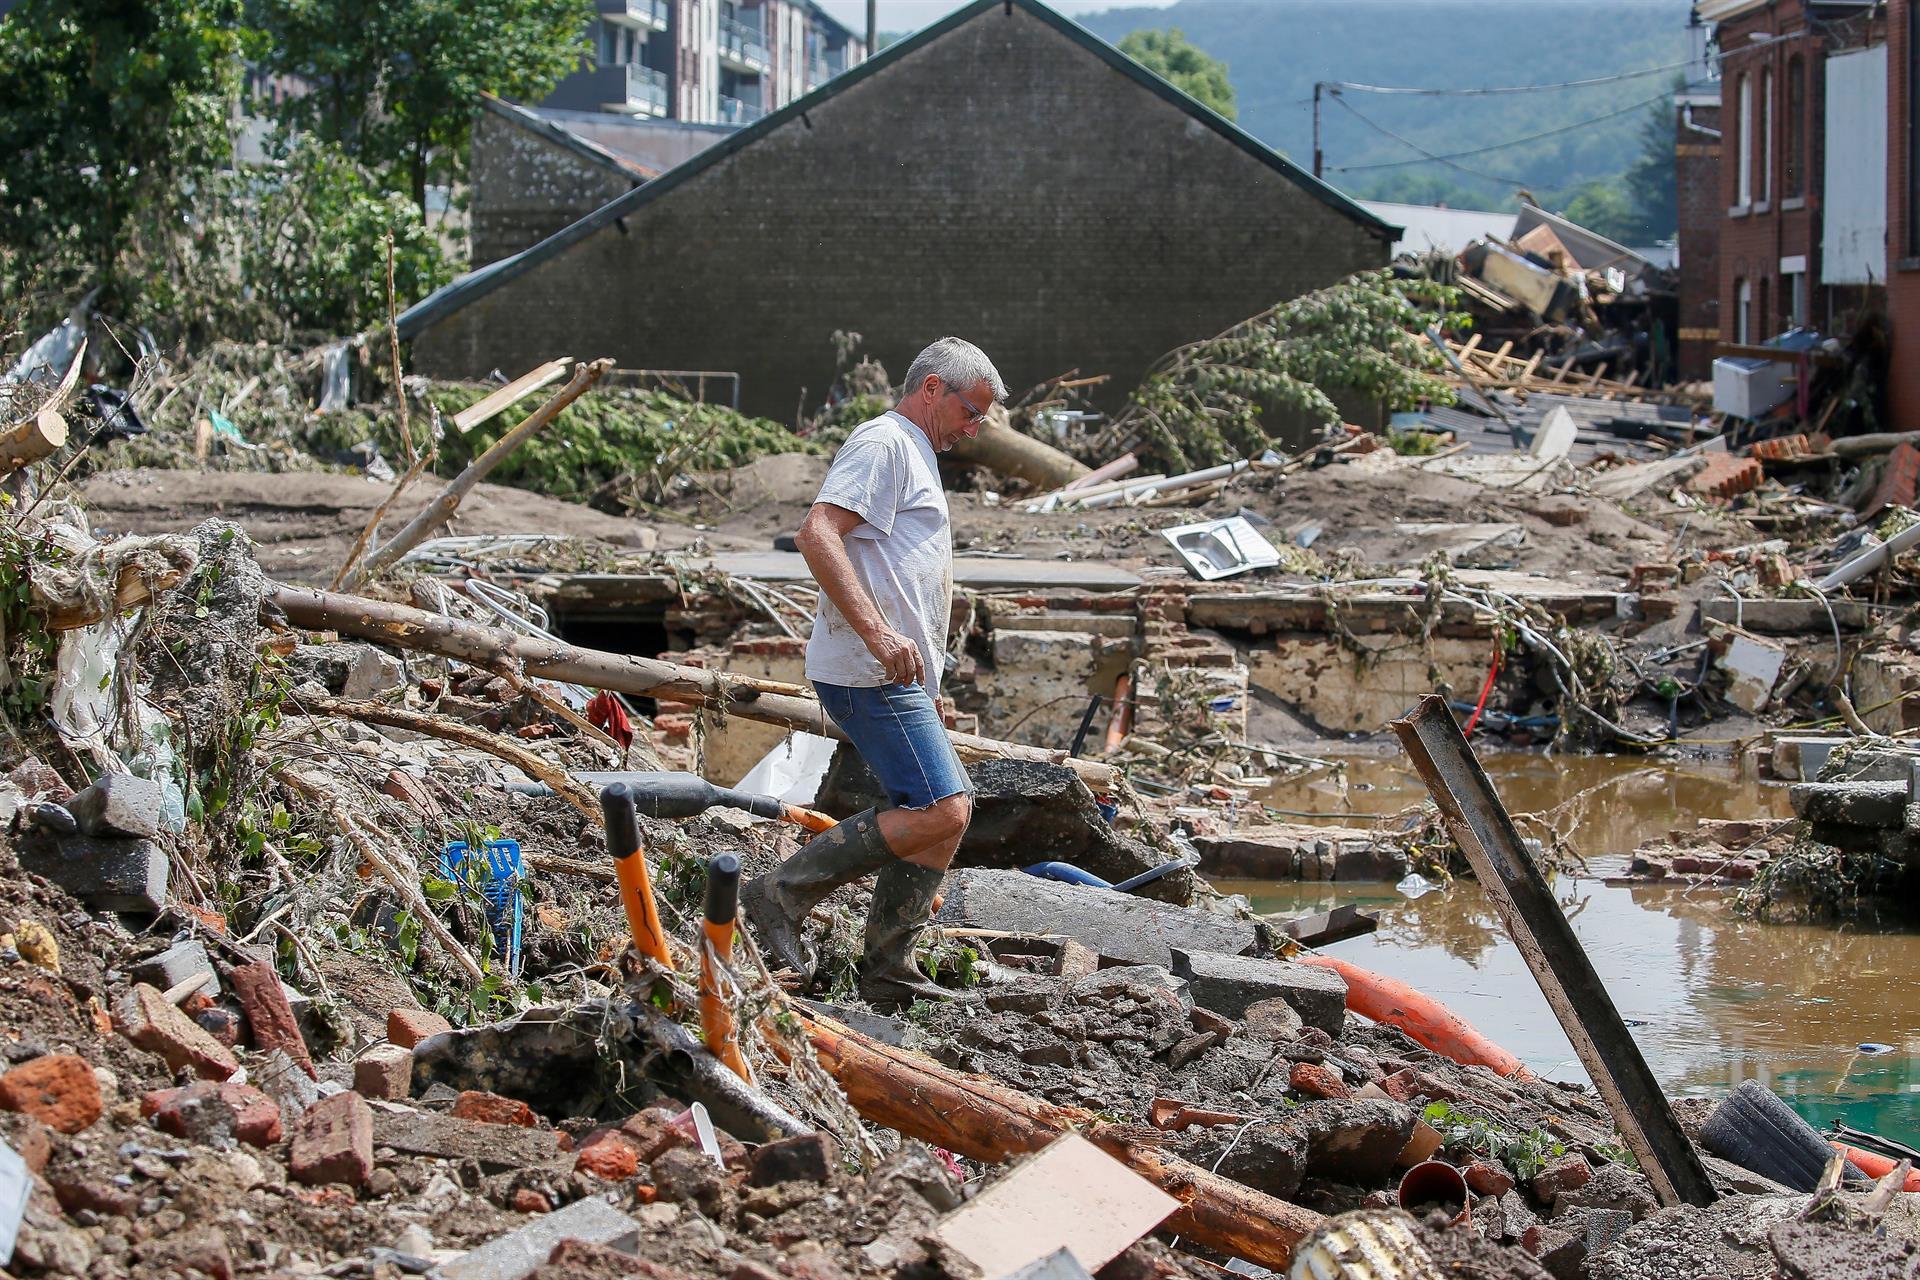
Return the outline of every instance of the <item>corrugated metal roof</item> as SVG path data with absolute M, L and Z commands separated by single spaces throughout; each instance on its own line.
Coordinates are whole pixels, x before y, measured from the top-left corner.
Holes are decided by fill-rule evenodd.
M 1393 255 L 1420 254 L 1436 249 L 1455 256 L 1472 241 L 1489 238 L 1509 239 L 1513 232 L 1516 213 L 1361 200 L 1359 204 L 1383 221 L 1400 226 L 1403 232 L 1392 248 Z

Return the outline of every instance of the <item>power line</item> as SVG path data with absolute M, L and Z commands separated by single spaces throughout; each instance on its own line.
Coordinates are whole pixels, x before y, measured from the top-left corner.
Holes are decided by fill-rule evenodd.
M 1323 82 L 1329 87 L 1338 90 L 1383 94 L 1436 96 L 1471 96 L 1509 94 L 1587 87 L 1655 75 L 1696 65 L 1698 58 L 1639 70 L 1579 80 L 1542 84 L 1470 88 L 1430 88 L 1382 86 L 1336 81 Z
M 1448 158 L 1431 152 L 1372 120 L 1351 106 L 1342 95 L 1335 94 L 1334 101 L 1371 128 L 1419 153 L 1428 161 L 1440 163 L 1459 171 L 1484 180 L 1530 188 L 1535 184 L 1522 179 L 1484 173 L 1459 164 Z
M 1345 166 L 1329 166 L 1329 172 L 1354 172 L 1412 166 L 1432 162 L 1446 162 L 1456 159 L 1479 155 L 1566 133 L 1637 111 L 1667 100 L 1668 95 L 1661 94 L 1604 114 L 1553 129 L 1470 150 L 1437 155 L 1421 151 L 1425 159 L 1384 162 Z M 1336 93 L 1336 100 L 1347 106 Z

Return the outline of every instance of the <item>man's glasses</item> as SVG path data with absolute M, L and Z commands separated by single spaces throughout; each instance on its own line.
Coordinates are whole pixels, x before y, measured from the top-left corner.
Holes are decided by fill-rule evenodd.
M 986 409 L 976 408 L 962 394 L 948 387 L 948 393 L 959 399 L 967 409 L 970 423 L 975 424 L 983 424 L 986 420 L 992 405 L 991 400 Z

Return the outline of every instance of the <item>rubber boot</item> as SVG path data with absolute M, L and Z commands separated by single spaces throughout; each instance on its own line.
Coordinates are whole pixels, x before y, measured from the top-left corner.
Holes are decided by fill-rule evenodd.
M 897 1007 L 918 999 L 969 1002 L 978 997 L 944 988 L 931 981 L 915 963 L 915 945 L 921 930 L 929 924 L 933 900 L 944 878 L 944 869 L 926 867 L 897 859 L 877 877 L 867 921 L 859 990 L 862 997 L 876 1007 Z
M 875 810 L 870 809 L 847 819 L 819 834 L 773 871 L 742 886 L 739 901 L 757 932 L 758 941 L 773 959 L 772 968 L 789 968 L 810 982 L 816 963 L 815 952 L 804 936 L 804 922 L 811 910 L 839 887 L 897 862 L 882 835 Z

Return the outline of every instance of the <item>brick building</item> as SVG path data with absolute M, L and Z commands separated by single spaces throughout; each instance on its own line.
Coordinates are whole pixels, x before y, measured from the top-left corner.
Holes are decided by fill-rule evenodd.
M 1920 428 L 1920 352 L 1914 339 L 1920 338 L 1920 73 L 1920 35 L 1915 29 L 1920 10 L 1913 0 L 1890 0 L 1886 16 L 1888 95 L 1886 190 L 1887 263 L 1886 296 L 1892 350 L 1888 376 L 1888 425 L 1896 430 Z
M 1719 235 L 1726 208 L 1720 184 L 1721 131 L 1719 127 L 1721 96 L 1718 81 L 1691 84 L 1675 95 L 1678 285 L 1677 376 L 1682 382 L 1710 379 L 1715 346 L 1721 339 Z
M 896 376 L 927 341 L 952 331 L 981 342 L 1016 390 L 1072 369 L 1111 375 L 1116 399 L 1164 352 L 1358 270 L 1384 265 L 1397 230 L 1036 0 L 979 0 L 515 256 L 483 268 L 417 304 L 399 319 L 420 372 L 453 377 L 527 368 L 556 354 L 609 355 L 627 367 L 740 370 L 747 410 L 789 420 L 804 388 L 816 401 L 833 375 L 832 332 L 853 329 Z

